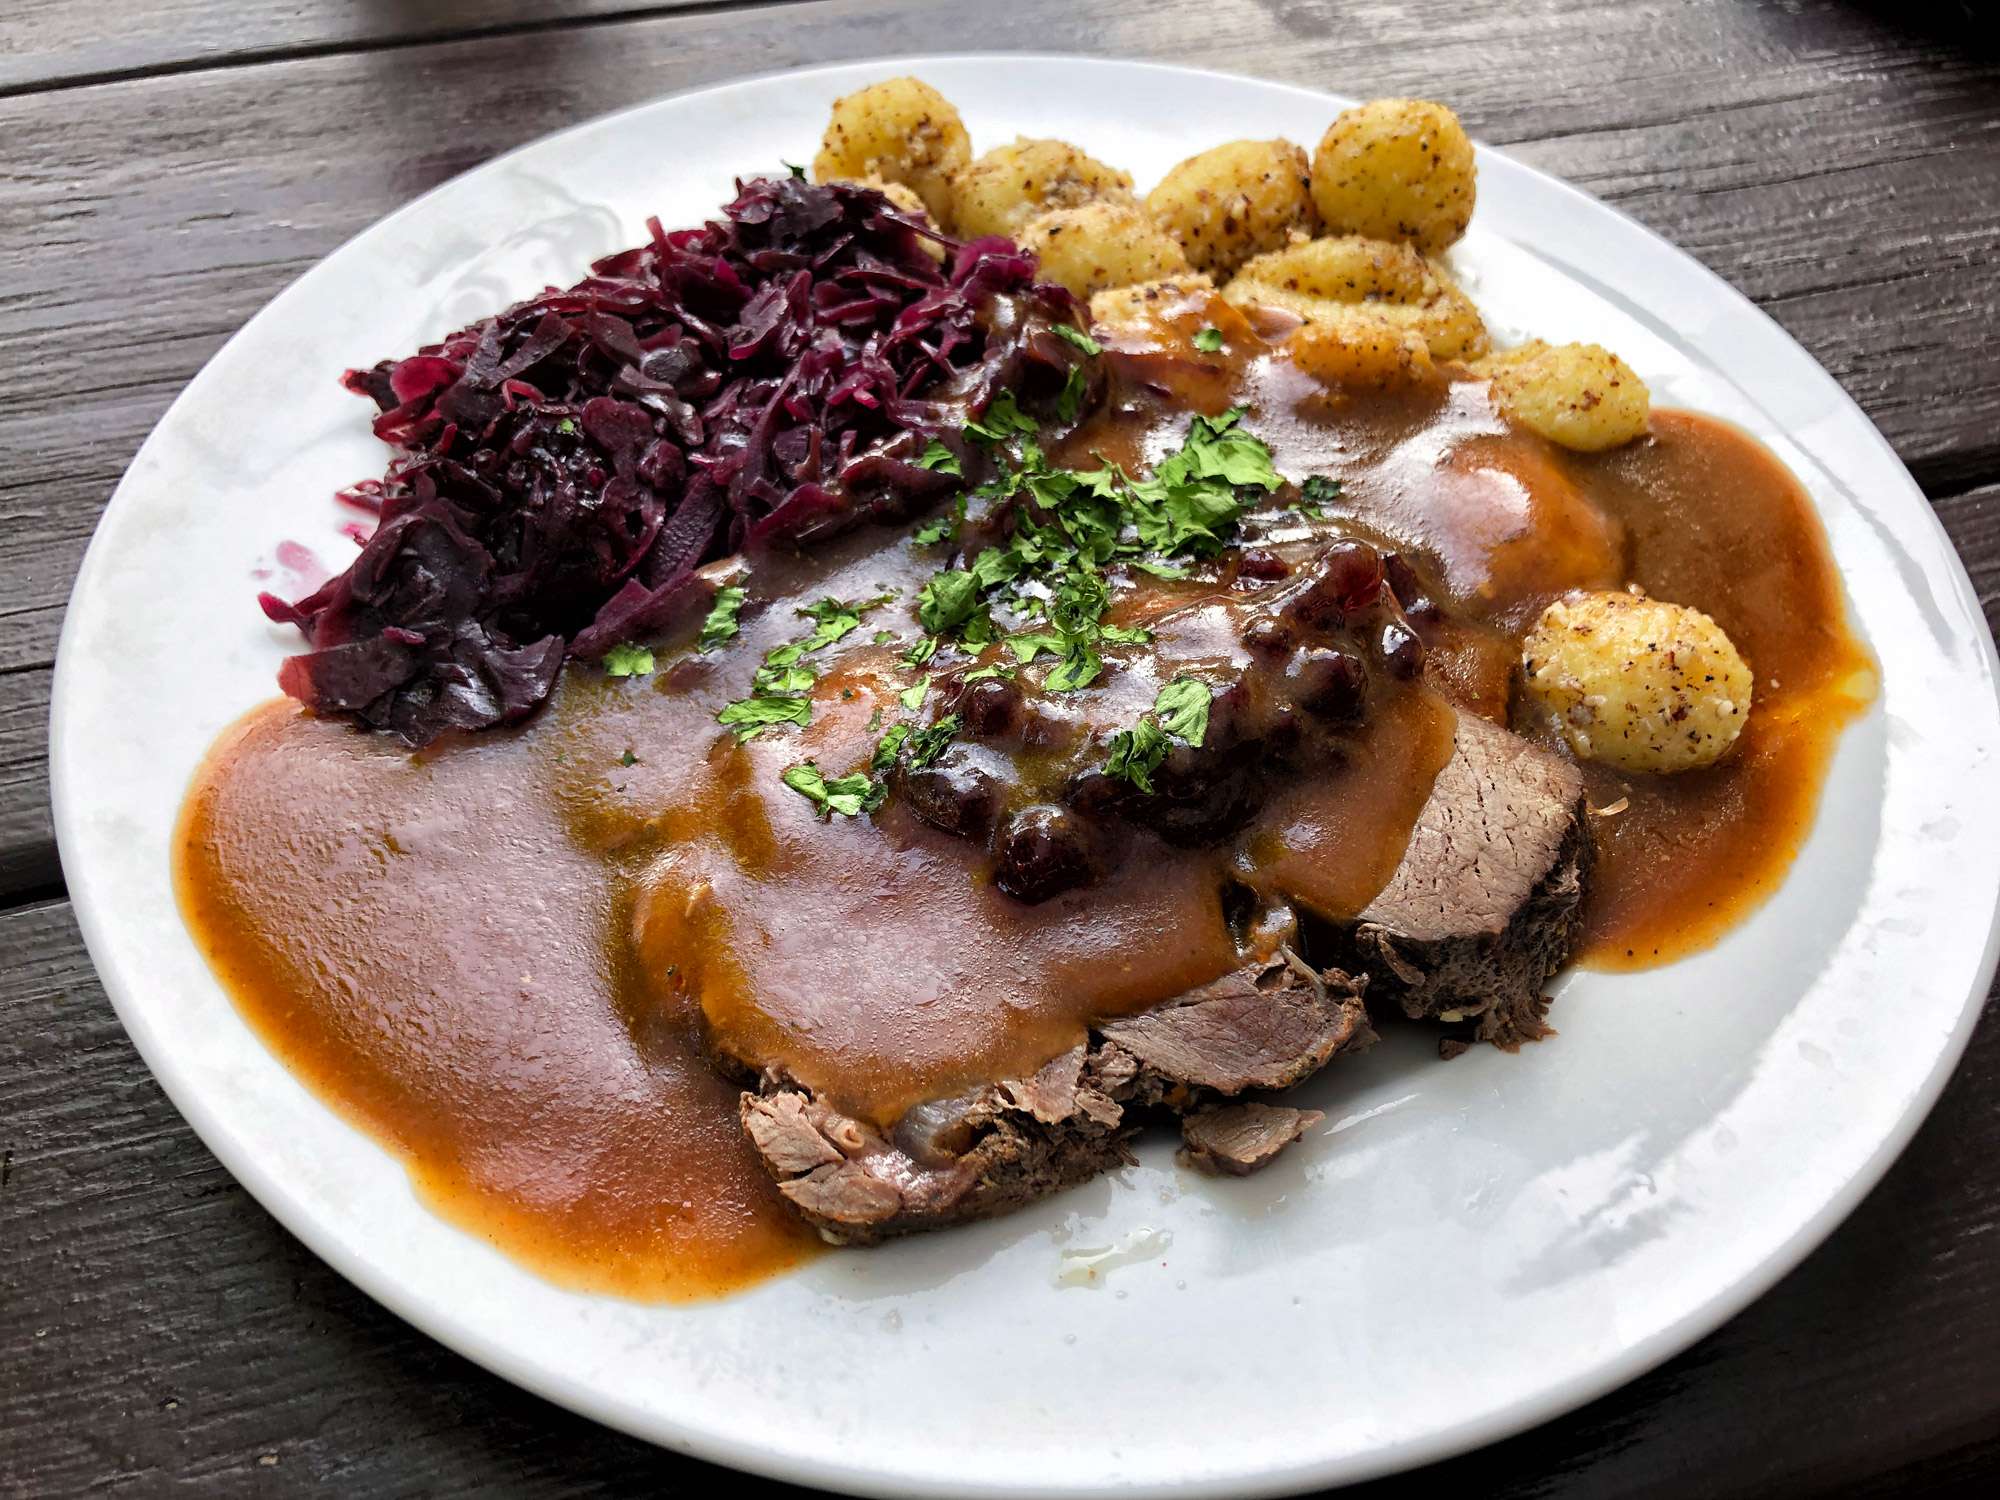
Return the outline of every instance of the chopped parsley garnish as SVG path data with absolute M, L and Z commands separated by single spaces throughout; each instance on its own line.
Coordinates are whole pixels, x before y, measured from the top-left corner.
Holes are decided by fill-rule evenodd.
M 998 444 L 1017 434 L 1032 434 L 1038 430 L 1038 423 L 1019 410 L 1014 394 L 1008 390 L 1003 390 L 990 401 L 982 418 L 977 422 L 968 422 L 963 429 L 968 436 L 987 445 Z
M 1343 481 L 1319 475 L 1306 477 L 1301 486 L 1301 497 L 1287 508 L 1297 510 L 1311 519 L 1325 519 L 1324 507 L 1340 500 L 1344 487 Z
M 852 605 L 829 598 L 795 612 L 815 622 L 816 628 L 807 639 L 778 646 L 769 651 L 752 679 L 752 697 L 730 703 L 716 715 L 719 722 L 735 728 L 740 742 L 753 737 L 761 730 L 774 724 L 791 723 L 804 727 L 811 722 L 810 691 L 819 679 L 816 667 L 801 658 L 837 642 L 858 627 L 865 612 L 889 600 L 889 594 Z
M 891 644 L 895 639 L 894 633 L 887 630 L 879 630 L 872 637 L 873 644 L 879 647 Z
M 979 436 L 996 450 L 1000 475 L 975 493 L 1006 508 L 1005 540 L 979 550 L 967 564 L 934 574 L 920 593 L 918 614 L 928 641 L 903 659 L 908 666 L 922 666 L 945 638 L 976 647 L 995 638 L 992 609 L 1003 608 L 1032 629 L 1011 631 L 1006 642 L 1021 666 L 1046 655 L 1058 658 L 1039 685 L 1047 691 L 1070 691 L 1089 686 L 1103 670 L 1099 644 L 1140 645 L 1152 638 L 1144 629 L 1104 625 L 1112 596 L 1103 569 L 1118 562 L 1170 579 L 1187 576 L 1182 561 L 1203 559 L 1223 550 L 1240 518 L 1263 494 L 1282 488 L 1266 445 L 1239 427 L 1242 410 L 1194 419 L 1185 442 L 1147 477 L 1132 478 L 1113 465 L 1085 471 L 1050 468 L 1010 395 L 1004 392 L 990 406 Z M 999 438 L 1010 431 L 1018 440 L 997 449 Z
M 1070 343 L 1087 356 L 1096 357 L 1103 353 L 1103 346 L 1089 335 L 1069 325 L 1057 324 L 1054 328 L 1055 333 Z
M 1113 738 L 1105 773 L 1127 781 L 1141 792 L 1152 794 L 1151 774 L 1164 763 L 1176 738 L 1198 749 L 1205 738 L 1211 699 L 1209 686 L 1194 677 L 1180 676 L 1159 690 L 1153 707 L 1133 729 L 1122 731 Z
M 995 663 L 974 670 L 966 674 L 961 681 L 967 684 L 992 679 L 1013 680 L 1016 674 L 1012 668 Z
M 1193 344 L 1199 350 L 1206 352 L 1216 352 L 1222 349 L 1224 341 L 1223 336 L 1219 329 L 1211 326 L 1203 328 L 1193 336 Z
M 919 546 L 926 546 L 955 539 L 957 530 L 956 518 L 949 516 L 932 518 L 912 534 L 912 541 Z
M 940 757 L 963 725 L 962 717 L 955 713 L 942 718 L 927 728 L 909 735 L 907 742 L 907 754 L 912 769 L 925 769 Z
M 835 812 L 852 817 L 877 809 L 886 794 L 886 787 L 866 773 L 856 772 L 828 781 L 811 760 L 789 768 L 782 773 L 783 783 L 812 800 L 818 814 L 823 817 Z
M 620 755 L 619 764 L 624 767 L 628 768 L 638 763 L 638 758 L 634 752 L 628 748 Z
M 900 659 L 902 665 L 912 667 L 924 665 L 934 656 L 940 644 L 939 638 L 933 634 L 921 638 L 907 650 Z
M 959 458 L 940 440 L 932 438 L 925 451 L 915 462 L 918 467 L 962 478 L 963 470 Z
M 872 756 L 870 768 L 872 774 L 879 776 L 886 772 L 894 762 L 898 750 L 911 733 L 910 726 L 900 724 L 891 727 L 881 737 Z
M 756 696 L 751 698 L 732 702 L 717 714 L 718 722 L 736 729 L 739 740 L 747 740 L 764 728 L 778 724 L 789 723 L 804 727 L 811 722 L 811 700 L 804 696 Z
M 1089 382 L 1081 365 L 1071 367 L 1057 404 L 1057 419 L 1065 425 L 1074 421 L 1088 392 Z
M 704 652 L 711 650 L 734 637 L 738 631 L 738 614 L 747 597 L 747 592 L 743 587 L 725 586 L 717 590 L 714 602 L 701 628 L 697 641 L 697 649 Z
M 914 711 L 920 708 L 933 678 L 927 673 L 920 681 L 898 694 L 898 700 L 906 710 Z
M 655 669 L 655 659 L 652 650 L 630 643 L 620 643 L 607 650 L 602 660 L 604 672 L 611 677 L 628 677 L 649 674 Z

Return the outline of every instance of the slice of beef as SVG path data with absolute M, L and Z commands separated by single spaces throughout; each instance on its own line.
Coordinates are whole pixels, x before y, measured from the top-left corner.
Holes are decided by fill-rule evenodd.
M 1182 1124 L 1184 1146 L 1177 1157 L 1183 1164 L 1211 1175 L 1245 1176 L 1264 1167 L 1287 1145 L 1300 1138 L 1304 1131 L 1326 1118 L 1321 1112 L 1247 1101 L 1185 1115 Z
M 1310 1075 L 1341 1051 L 1358 1049 L 1374 1039 L 1361 1002 L 1363 983 L 1336 969 L 1318 973 L 1286 952 L 1139 1014 L 1102 1023 L 1079 1045 L 1024 1079 L 1005 1080 L 909 1110 L 886 1136 L 845 1115 L 787 1078 L 765 1078 L 761 1091 L 741 1096 L 743 1127 L 782 1191 L 832 1244 L 857 1245 L 1005 1213 L 1131 1160 L 1126 1146 L 1148 1108 L 1197 1115 L 1202 1147 L 1220 1170 L 1242 1173 L 1260 1167 L 1318 1117 L 1295 1110 L 1272 1111 L 1277 1118 L 1233 1124 L 1213 1107 L 1245 1090 L 1283 1088 Z
M 1458 1023 L 1464 1028 L 1441 1044 L 1450 1057 L 1478 1039 L 1512 1051 L 1551 1032 L 1544 1019 L 1549 1003 L 1541 988 L 1570 958 L 1596 850 L 1587 822 L 1582 774 L 1575 766 L 1476 716 L 1460 713 L 1454 755 L 1439 774 L 1401 862 L 1382 892 L 1362 912 L 1349 937 L 1346 961 L 1367 972 L 1377 992 L 1394 998 L 1408 1016 Z

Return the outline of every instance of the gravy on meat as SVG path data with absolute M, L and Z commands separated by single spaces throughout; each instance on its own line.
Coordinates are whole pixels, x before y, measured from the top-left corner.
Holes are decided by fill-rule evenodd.
M 900 665 L 916 590 L 940 563 L 901 528 L 856 532 L 812 554 L 752 558 L 741 635 L 720 651 L 664 646 L 650 678 L 566 671 L 550 705 L 520 728 L 445 739 L 418 755 L 278 702 L 253 711 L 218 742 L 190 791 L 176 845 L 176 878 L 189 928 L 254 1029 L 315 1093 L 404 1159 L 427 1203 L 562 1284 L 653 1300 L 716 1296 L 799 1262 L 817 1243 L 773 1187 L 738 1128 L 737 1088 L 710 1067 L 711 1049 L 797 1078 L 882 1127 L 911 1106 L 985 1079 L 1026 1074 L 1079 1041 L 1092 1018 L 1129 1014 L 1216 978 L 1287 935 L 1292 907 L 1350 919 L 1385 883 L 1452 742 L 1453 705 L 1506 723 L 1523 631 L 1565 590 L 1639 585 L 1712 614 L 1756 669 L 1757 704 L 1734 750 L 1711 769 L 1656 778 L 1585 766 L 1601 853 L 1582 962 L 1605 969 L 1650 966 L 1708 945 L 1774 890 L 1806 835 L 1839 731 L 1872 697 L 1872 662 L 1847 628 L 1837 575 L 1806 493 L 1768 451 L 1727 423 L 1689 412 L 1656 410 L 1652 437 L 1600 456 L 1566 452 L 1508 422 L 1467 372 L 1393 392 L 1328 391 L 1247 337 L 1235 353 L 1203 353 L 1167 323 L 1110 337 L 1113 394 L 1051 457 L 1082 468 L 1096 452 L 1133 470 L 1177 444 L 1191 416 L 1241 407 L 1281 473 L 1341 480 L 1321 519 L 1271 504 L 1245 519 L 1240 548 L 1185 580 L 1144 580 L 1119 599 L 1113 619 L 1154 623 L 1159 639 L 1091 690 L 1049 705 L 1046 737 L 1022 729 L 997 753 L 993 816 L 1049 798 L 1070 732 L 1132 719 L 1152 702 L 1154 658 L 1246 672 L 1242 625 L 1259 596 L 1244 565 L 1302 577 L 1336 534 L 1394 553 L 1390 582 L 1428 652 L 1423 674 L 1404 681 L 1372 659 L 1366 710 L 1209 839 L 1133 820 L 1094 883 L 1028 906 L 996 890 L 986 845 L 921 821 L 899 794 L 871 817 L 823 819 L 779 774 L 810 756 L 831 776 L 862 765 L 918 673 Z M 811 724 L 738 741 L 715 721 L 769 649 L 800 636 L 797 603 L 887 595 L 822 665 Z M 1252 916 L 1225 910 L 1224 886 L 1253 893 Z M 1525 718 L 1513 727 L 1553 749 L 1556 741 Z

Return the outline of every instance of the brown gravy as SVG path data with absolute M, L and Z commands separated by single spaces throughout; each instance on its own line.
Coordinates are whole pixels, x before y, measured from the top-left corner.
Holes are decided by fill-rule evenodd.
M 1222 849 L 1176 850 L 1142 835 L 1103 885 L 1026 908 L 995 891 L 973 846 L 922 824 L 892 799 L 874 818 L 821 820 L 777 776 L 809 755 L 832 776 L 866 763 L 879 724 L 913 676 L 897 665 L 915 589 L 938 561 L 886 532 L 851 538 L 813 559 L 759 559 L 749 587 L 785 605 L 746 614 L 741 638 L 708 657 L 667 650 L 648 679 L 569 671 L 552 705 L 524 728 L 438 746 L 420 756 L 275 703 L 254 712 L 220 740 L 191 789 L 176 846 L 176 877 L 189 927 L 255 1030 L 321 1097 L 405 1159 L 426 1202 L 558 1282 L 646 1300 L 714 1296 L 796 1263 L 814 1248 L 741 1139 L 734 1086 L 712 1073 L 695 1039 L 702 1026 L 737 1056 L 784 1068 L 849 1112 L 886 1125 L 914 1103 L 1032 1068 L 1078 1041 L 1091 1018 L 1136 1010 L 1218 976 L 1279 931 L 1232 932 L 1216 893 L 1228 874 L 1273 901 L 1351 917 L 1387 879 L 1450 742 L 1451 702 L 1504 719 L 1519 635 L 1565 589 L 1636 583 L 1714 614 L 1756 669 L 1759 699 L 1737 750 L 1712 770 L 1669 780 L 1589 772 L 1602 855 L 1585 962 L 1611 968 L 1658 963 L 1708 944 L 1774 890 L 1807 831 L 1838 731 L 1872 696 L 1871 659 L 1847 631 L 1838 580 L 1807 497 L 1774 457 L 1728 424 L 1685 412 L 1656 411 L 1653 438 L 1607 456 L 1570 455 L 1509 426 L 1470 379 L 1365 400 L 1327 393 L 1269 354 L 1199 360 L 1172 349 L 1151 370 L 1156 394 L 1119 404 L 1072 446 L 1146 462 L 1188 411 L 1244 403 L 1282 471 L 1329 473 L 1347 484 L 1332 519 L 1404 553 L 1450 609 L 1451 629 L 1433 638 L 1428 678 L 1382 700 L 1334 770 L 1280 789 L 1247 831 Z M 738 744 L 714 722 L 770 647 L 799 636 L 795 599 L 893 594 L 822 670 L 811 725 Z M 1200 585 L 1158 595 L 1199 622 Z

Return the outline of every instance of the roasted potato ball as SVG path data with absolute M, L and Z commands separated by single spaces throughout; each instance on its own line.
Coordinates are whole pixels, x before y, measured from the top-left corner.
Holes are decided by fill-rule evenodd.
M 1146 198 L 1145 207 L 1158 224 L 1181 245 L 1191 267 L 1224 276 L 1253 256 L 1284 247 L 1295 232 L 1308 238 L 1317 228 L 1318 218 L 1308 186 L 1309 164 L 1305 151 L 1287 140 L 1236 141 L 1189 158 L 1173 168 Z
M 1474 358 L 1487 350 L 1487 333 L 1475 307 L 1451 279 L 1407 244 L 1355 236 L 1320 238 L 1254 258 L 1224 287 L 1224 297 L 1236 306 L 1262 304 L 1287 308 L 1311 323 L 1327 323 L 1351 329 L 1378 322 L 1422 334 L 1434 359 Z
M 1752 707 L 1753 675 L 1726 633 L 1708 616 L 1692 608 L 1650 598 L 1638 592 L 1577 592 L 1549 606 L 1524 642 L 1522 658 L 1529 692 L 1578 755 L 1636 772 L 1671 773 L 1711 765 L 1734 743 Z
M 1617 447 L 1648 432 L 1650 392 L 1638 375 L 1615 354 L 1594 344 L 1551 345 L 1535 340 L 1514 349 L 1493 355 L 1475 365 L 1481 373 L 1489 374 L 1496 404 L 1523 424 L 1562 446 L 1588 453 Z
M 1100 200 L 1130 206 L 1135 205 L 1130 174 L 1111 167 L 1060 140 L 1018 138 L 983 155 L 956 174 L 952 187 L 956 234 L 967 239 L 988 235 L 1011 235 L 1044 212 Z
M 1356 318 L 1346 323 L 1330 322 L 1309 323 L 1285 343 L 1285 350 L 1294 365 L 1328 384 L 1386 389 L 1412 385 L 1432 376 L 1436 369 L 1426 340 L 1420 333 L 1379 320 Z
M 1341 114 L 1327 130 L 1311 160 L 1311 194 L 1328 232 L 1407 240 L 1427 254 L 1439 253 L 1460 239 L 1471 219 L 1477 190 L 1473 147 L 1454 114 L 1443 105 L 1416 99 L 1381 99 Z
M 822 146 L 812 165 L 815 181 L 839 179 L 864 180 L 872 175 L 885 182 L 906 185 L 921 198 L 935 224 L 950 228 L 951 176 L 970 160 L 970 140 L 958 112 L 937 90 L 915 78 L 903 77 L 872 85 L 836 100 Z
M 1105 202 L 1092 202 L 1076 208 L 1052 210 L 1032 220 L 1014 236 L 1021 247 L 1039 255 L 1042 278 L 1062 285 L 1086 300 L 1102 290 L 1184 273 L 1189 268 L 1180 246 L 1159 229 L 1140 208 Z

